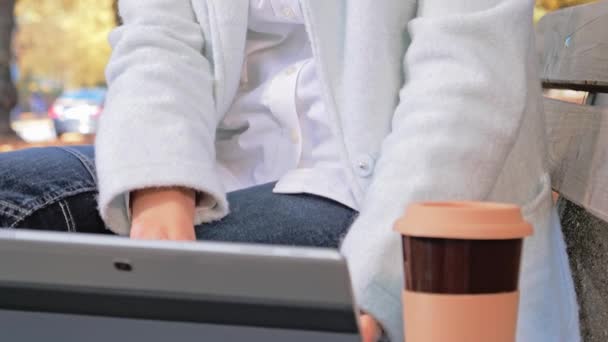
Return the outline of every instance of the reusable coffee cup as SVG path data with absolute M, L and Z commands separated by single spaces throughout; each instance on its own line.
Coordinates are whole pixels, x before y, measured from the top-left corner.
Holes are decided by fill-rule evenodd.
M 444 202 L 440 203 L 418 203 L 408 207 L 403 217 L 396 222 L 395 230 L 402 234 L 405 286 L 403 297 L 405 336 L 407 342 L 515 342 L 519 295 L 518 286 L 523 238 L 532 234 L 532 226 L 524 220 L 518 206 L 505 204 L 472 202 Z

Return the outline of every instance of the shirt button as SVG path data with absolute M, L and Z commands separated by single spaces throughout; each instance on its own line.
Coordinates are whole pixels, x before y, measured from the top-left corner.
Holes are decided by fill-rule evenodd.
M 262 104 L 267 107 L 269 107 L 271 99 L 269 94 L 268 93 L 264 93 L 262 97 Z
M 373 158 L 371 156 L 367 155 L 361 155 L 357 160 L 355 164 L 356 173 L 357 173 L 359 177 L 366 178 L 372 175 L 374 170 L 375 162 Z
M 299 143 L 300 139 L 300 135 L 297 129 L 292 129 L 291 132 L 290 137 L 291 141 L 295 144 Z
M 294 74 L 295 72 L 296 74 L 297 68 L 298 67 L 291 65 L 293 66 L 288 67 L 285 71 L 285 75 L 289 76 Z
M 294 11 L 291 7 L 283 7 L 282 9 L 282 13 L 284 17 L 289 19 L 293 19 L 296 15 Z

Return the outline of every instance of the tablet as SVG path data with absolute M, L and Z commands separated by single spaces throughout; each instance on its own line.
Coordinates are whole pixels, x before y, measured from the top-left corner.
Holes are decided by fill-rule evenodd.
M 208 242 L 135 241 L 122 237 L 15 230 L 0 230 L 0 329 L 4 338 L 11 341 L 47 340 L 68 341 L 105 341 L 111 340 L 147 341 L 237 341 L 246 339 L 250 341 L 359 341 L 357 319 L 346 262 L 337 251 L 324 249 Z

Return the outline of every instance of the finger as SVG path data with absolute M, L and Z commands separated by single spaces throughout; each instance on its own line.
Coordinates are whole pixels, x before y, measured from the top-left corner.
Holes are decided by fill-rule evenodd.
M 363 342 L 374 342 L 378 341 L 380 333 L 379 324 L 369 315 L 360 315 L 360 322 L 362 338 Z
M 168 240 L 169 238 L 162 228 L 154 227 L 145 227 L 137 225 L 137 226 L 133 225 L 131 232 L 131 238 L 139 240 Z
M 138 239 L 143 236 L 146 230 L 144 225 L 140 224 L 134 223 L 131 226 L 130 233 L 130 237 L 133 239 Z
M 169 238 L 170 240 L 179 241 L 195 241 L 196 239 L 195 231 L 194 226 L 190 225 L 184 225 L 177 229 L 172 229 L 168 231 Z

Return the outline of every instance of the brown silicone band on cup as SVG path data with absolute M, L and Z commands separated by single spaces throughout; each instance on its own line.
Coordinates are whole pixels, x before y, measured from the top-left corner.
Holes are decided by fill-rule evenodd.
M 431 238 L 403 236 L 403 248 L 405 280 L 405 286 L 407 291 L 441 294 L 490 294 L 516 291 L 518 286 L 522 239 L 496 240 L 466 240 Z
M 515 342 L 519 296 L 519 292 L 514 292 L 495 294 L 469 295 L 460 295 L 430 294 L 404 291 L 403 296 L 406 341 L 443 342 Z

